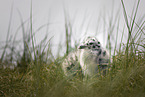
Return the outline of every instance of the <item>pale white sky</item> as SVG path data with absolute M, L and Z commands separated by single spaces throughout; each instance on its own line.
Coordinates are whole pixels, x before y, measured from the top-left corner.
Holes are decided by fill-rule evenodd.
M 65 36 L 65 26 L 64 7 L 65 9 L 68 17 L 72 25 L 73 37 L 75 40 L 79 41 L 84 34 L 82 34 L 88 32 L 88 35 L 94 35 L 97 31 L 97 33 L 96 37 L 101 41 L 103 46 L 106 42 L 106 39 L 104 44 L 103 41 L 103 31 L 104 33 L 103 26 L 103 22 L 104 24 L 103 18 L 105 17 L 106 22 L 106 26 L 108 27 L 109 23 L 109 20 L 111 16 L 112 7 L 114 10 L 114 15 L 113 20 L 119 8 L 120 10 L 120 14 L 119 12 L 120 20 L 120 34 L 123 28 L 124 18 L 122 12 L 121 0 L 32 0 L 33 2 L 33 9 L 32 7 L 33 13 L 33 30 L 34 32 L 41 26 L 49 22 L 49 26 L 48 33 L 46 31 L 46 26 L 40 30 L 38 32 L 35 37 L 37 45 L 44 37 L 47 33 L 50 37 L 54 36 L 53 41 L 54 45 L 53 49 L 54 48 L 58 45 L 59 41 L 63 41 L 60 43 L 64 44 Z M 18 10 L 21 14 L 24 21 L 30 18 L 30 6 L 31 0 L 0 0 L 0 14 L 1 12 L 0 19 L 0 48 L 3 44 L 2 41 L 6 41 L 6 37 L 8 29 L 9 22 L 10 16 L 10 12 L 12 4 L 13 2 L 13 12 L 11 25 L 10 32 L 10 36 L 14 36 L 15 33 L 17 29 L 20 25 L 21 24 L 20 20 L 20 16 L 18 12 Z M 124 0 L 124 1 L 128 15 L 129 16 L 131 16 L 132 11 L 134 4 L 137 4 L 137 0 Z M 141 0 L 138 11 L 137 18 L 138 20 L 141 16 L 145 15 L 145 0 Z M 22 39 L 22 30 L 19 30 L 17 34 L 17 39 Z M 27 29 L 28 24 L 26 22 L 25 29 Z M 96 30 L 98 24 L 99 26 L 98 30 Z M 74 42 L 72 40 L 72 46 Z M 109 32 L 107 30 L 104 32 Z M 98 17 L 100 17 L 99 19 L 98 21 Z

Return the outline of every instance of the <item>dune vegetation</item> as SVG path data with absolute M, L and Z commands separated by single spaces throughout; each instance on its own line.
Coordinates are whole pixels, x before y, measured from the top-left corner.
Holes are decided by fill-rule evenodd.
M 44 38 L 39 45 L 35 45 L 34 40 L 35 33 L 32 29 L 33 26 L 32 21 L 32 12 L 30 12 L 30 19 L 26 21 L 21 20 L 21 26 L 17 29 L 22 29 L 23 33 L 23 37 L 22 41 L 24 47 L 22 51 L 16 51 L 15 49 L 17 40 L 12 40 L 7 37 L 6 45 L 2 48 L 3 52 L 1 56 L 0 63 L 0 97 L 34 97 L 32 96 L 41 97 L 144 97 L 145 93 L 145 42 L 144 38 L 141 37 L 145 35 L 144 15 L 141 19 L 140 22 L 136 22 L 136 17 L 140 0 L 138 0 L 136 6 L 132 12 L 133 13 L 131 17 L 130 22 L 127 13 L 123 0 L 121 0 L 123 11 L 125 23 L 125 27 L 127 28 L 127 32 L 123 32 L 126 30 L 122 30 L 122 34 L 119 49 L 117 49 L 117 41 L 118 34 L 115 36 L 109 32 L 107 40 L 108 42 L 106 46 L 111 53 L 111 43 L 110 38 L 113 37 L 116 41 L 114 41 L 115 45 L 114 50 L 112 57 L 112 61 L 106 75 L 97 74 L 101 76 L 91 78 L 84 81 L 81 75 L 77 75 L 73 78 L 69 78 L 65 76 L 63 71 L 61 67 L 63 60 L 70 51 L 74 48 L 70 45 L 71 39 L 71 35 L 68 31 L 72 25 L 66 25 L 65 38 L 66 36 L 66 52 L 63 57 L 59 53 L 55 58 L 54 56 L 51 47 L 52 46 L 51 41 L 51 37 L 47 42 L 47 37 Z M 115 23 L 110 21 L 110 28 L 113 32 L 114 27 L 119 25 L 119 19 L 116 19 Z M 25 22 L 30 22 L 29 30 L 25 30 L 24 26 Z M 122 39 L 124 38 L 124 33 L 128 33 L 127 40 L 126 38 L 126 43 L 122 43 Z M 16 66 L 14 66 L 14 62 L 18 65 Z M 11 65 L 15 67 L 14 68 L 10 68 Z M 6 53 L 8 48 L 9 52 L 10 53 Z M 118 32 L 119 29 L 116 28 Z M 77 46 L 77 42 L 75 45 Z M 124 27 L 121 28 L 124 29 Z

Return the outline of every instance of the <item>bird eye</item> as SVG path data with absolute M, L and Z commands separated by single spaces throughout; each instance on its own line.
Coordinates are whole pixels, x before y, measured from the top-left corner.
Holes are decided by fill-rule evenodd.
M 88 44 L 93 45 L 92 41 L 91 43 Z
M 97 43 L 100 44 L 100 42 Z

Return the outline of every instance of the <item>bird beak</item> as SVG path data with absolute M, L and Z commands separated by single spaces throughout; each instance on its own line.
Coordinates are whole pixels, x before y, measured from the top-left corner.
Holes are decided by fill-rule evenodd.
M 84 49 L 88 46 L 86 45 L 82 44 L 84 45 L 79 45 L 78 49 Z

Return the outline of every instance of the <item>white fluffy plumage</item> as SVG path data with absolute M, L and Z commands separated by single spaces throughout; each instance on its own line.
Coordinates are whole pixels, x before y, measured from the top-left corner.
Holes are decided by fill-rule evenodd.
M 78 50 L 73 52 L 68 55 L 62 64 L 62 67 L 64 71 L 65 75 L 69 76 L 70 75 L 76 75 L 78 72 L 83 74 L 85 76 L 93 76 L 97 74 L 98 73 L 98 69 L 100 69 L 101 70 L 106 68 L 109 62 L 109 53 L 102 47 L 100 43 L 95 37 L 90 37 L 90 36 L 84 39 L 82 44 L 80 46 L 79 44 Z

